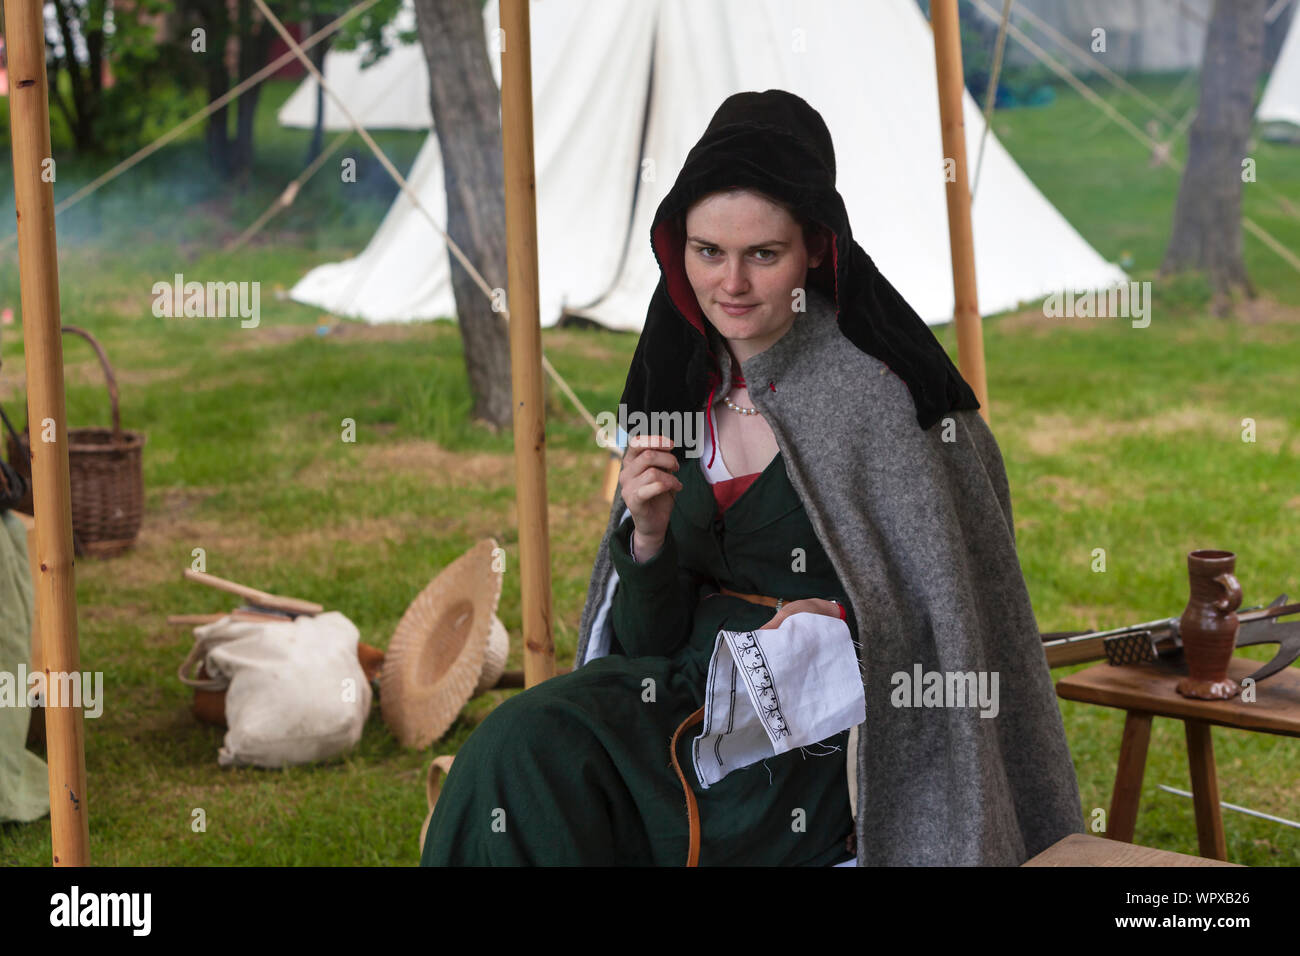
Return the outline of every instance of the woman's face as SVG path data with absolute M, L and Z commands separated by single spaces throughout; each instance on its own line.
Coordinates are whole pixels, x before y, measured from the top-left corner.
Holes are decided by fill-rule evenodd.
M 824 250 L 811 255 L 805 246 L 800 225 L 785 209 L 757 193 L 742 190 L 734 193 L 717 193 L 703 198 L 689 210 L 686 219 L 685 271 L 703 312 L 720 334 L 728 340 L 737 359 L 742 362 L 768 348 L 785 334 L 795 321 L 792 291 L 805 285 L 807 270 L 820 264 Z

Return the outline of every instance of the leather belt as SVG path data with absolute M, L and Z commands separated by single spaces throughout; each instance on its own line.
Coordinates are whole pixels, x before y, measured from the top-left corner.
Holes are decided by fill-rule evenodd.
M 778 611 L 787 603 L 787 599 L 762 595 L 740 592 L 720 586 L 719 593 L 739 598 L 749 602 L 771 607 Z M 847 612 L 844 604 L 837 599 L 827 598 L 830 602 L 835 604 L 839 609 L 840 620 L 847 620 Z M 710 593 L 709 597 L 715 595 Z
M 785 602 L 784 598 L 765 596 L 767 595 L 752 594 L 735 591 L 721 586 L 719 593 L 739 598 L 746 601 L 771 607 L 779 611 Z
M 700 818 L 696 798 L 679 764 L 677 757 L 677 746 L 682 733 L 689 728 L 703 722 L 706 707 L 702 706 L 680 724 L 673 735 L 670 747 L 670 753 L 672 765 L 678 776 L 684 790 L 687 807 L 688 825 L 688 854 L 686 866 L 697 868 L 700 854 Z

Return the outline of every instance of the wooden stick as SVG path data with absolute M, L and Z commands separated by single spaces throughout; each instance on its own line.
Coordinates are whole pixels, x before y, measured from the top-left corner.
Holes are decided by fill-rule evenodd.
M 615 492 L 617 488 L 623 459 L 611 453 L 607 461 L 602 490 L 602 496 L 607 503 L 612 505 Z
M 183 573 L 185 578 L 238 596 L 250 603 L 263 607 L 298 614 L 316 615 L 323 611 L 323 605 L 296 598 L 278 596 L 206 573 L 187 568 Z
M 931 17 L 934 39 L 945 172 L 948 160 L 952 160 L 954 176 L 945 178 L 954 291 L 954 321 L 957 328 L 959 369 L 980 403 L 980 412 L 987 424 L 990 420 L 988 403 L 981 320 L 978 305 L 963 114 L 964 85 L 958 15 L 957 0 L 931 0 Z
M 538 281 L 529 9 L 527 0 L 500 0 L 499 11 L 504 40 L 501 53 L 501 101 L 504 184 L 507 231 L 507 261 L 513 405 L 513 426 L 519 531 L 522 627 L 524 642 L 524 668 L 527 686 L 535 685 L 555 674 L 554 647 L 551 626 L 551 593 L 545 452 L 545 415 L 542 384 Z
M 219 614 L 201 614 L 169 615 L 166 621 L 168 626 L 198 626 L 214 622 L 220 619 L 226 615 Z
M 68 447 L 55 229 L 43 14 L 41 0 L 4 0 L 10 93 L 11 135 L 29 415 L 32 428 L 31 459 L 37 558 L 36 602 L 40 623 L 44 674 L 68 674 L 80 673 L 73 553 Z M 60 701 L 61 706 L 51 706 L 52 696 L 45 708 L 53 864 L 57 866 L 81 866 L 88 863 L 88 813 L 82 708 Z M 54 440 L 41 440 L 48 432 Z
M 166 622 L 170 626 L 200 626 L 220 620 L 228 616 L 235 620 L 246 621 L 262 621 L 290 623 L 290 619 L 284 616 L 241 609 L 235 609 L 226 613 L 169 615 Z
M 292 623 L 292 619 L 280 614 L 266 613 L 239 608 L 229 612 L 229 616 L 238 621 L 268 622 L 277 623 Z

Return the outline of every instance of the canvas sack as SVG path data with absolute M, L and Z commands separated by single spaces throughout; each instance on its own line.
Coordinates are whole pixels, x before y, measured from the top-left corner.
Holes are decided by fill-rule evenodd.
M 228 729 L 218 755 L 219 765 L 276 767 L 320 761 L 345 752 L 358 743 L 372 703 L 372 691 L 357 658 L 358 631 L 351 621 L 337 611 L 280 622 L 237 621 L 228 616 L 195 629 L 196 646 L 182 669 L 182 679 L 194 686 L 198 684 L 186 676 L 189 667 L 200 659 L 211 680 L 201 682 L 209 690 L 227 689 L 225 708 Z

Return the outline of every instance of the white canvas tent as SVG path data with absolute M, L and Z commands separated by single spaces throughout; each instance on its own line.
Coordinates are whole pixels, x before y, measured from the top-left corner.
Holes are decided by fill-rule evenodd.
M 933 48 L 929 26 L 914 0 L 811 0 L 796 7 L 776 0 L 727 0 L 703 5 L 684 0 L 536 0 L 531 4 L 539 256 L 543 325 L 554 325 L 565 308 L 614 328 L 639 330 L 659 273 L 649 245 L 649 220 L 717 106 L 732 92 L 780 87 L 804 96 L 824 116 L 835 142 L 841 191 L 859 242 L 927 322 L 951 321 L 953 303 Z M 1101 288 L 1126 280 L 1122 271 L 1095 252 L 1032 184 L 994 137 L 990 135 L 972 213 L 981 312 L 998 312 L 1057 290 Z M 366 249 L 354 259 L 314 268 L 291 292 L 293 299 L 341 314 L 380 322 L 454 316 L 449 257 L 442 239 L 404 196 L 399 196 Z M 445 223 L 445 198 L 437 137 L 431 134 L 407 177 L 435 219 Z M 970 95 L 965 96 L 968 155 L 976 157 L 983 119 Z M 483 12 L 489 31 L 498 25 L 495 0 Z M 498 55 L 488 50 L 499 79 Z
M 363 63 L 370 50 L 367 44 L 350 51 L 330 51 L 326 54 L 323 72 L 331 86 L 341 93 L 345 91 L 348 108 L 367 128 L 428 129 L 433 125 L 429 102 L 428 72 L 423 52 L 418 43 L 402 44 L 398 38 L 400 33 L 415 30 L 415 13 L 408 1 L 384 31 L 386 45 L 391 48 L 385 56 L 363 69 Z M 282 106 L 277 115 L 280 124 L 287 127 L 313 129 L 316 121 L 319 83 L 309 76 Z M 351 129 L 351 125 L 330 96 L 325 95 L 324 129 L 333 132 Z
M 1256 118 L 1260 123 L 1285 127 L 1291 137 L 1300 132 L 1300 10 L 1293 17 L 1285 40 L 1275 63 L 1257 110 Z

